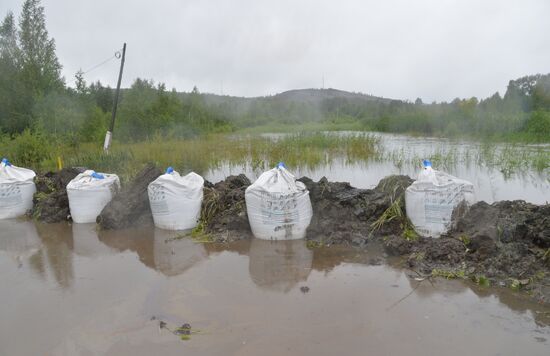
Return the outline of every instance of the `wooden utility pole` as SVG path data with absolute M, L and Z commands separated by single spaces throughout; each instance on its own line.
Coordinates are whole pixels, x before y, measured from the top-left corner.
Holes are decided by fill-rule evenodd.
M 104 146 L 104 152 L 108 152 L 111 144 L 112 138 L 112 134 L 114 130 L 115 119 L 116 115 L 119 97 L 120 91 L 121 82 L 123 71 L 125 60 L 126 43 L 124 43 L 122 53 L 120 69 L 118 79 L 113 107 L 111 120 L 110 125 L 105 137 Z

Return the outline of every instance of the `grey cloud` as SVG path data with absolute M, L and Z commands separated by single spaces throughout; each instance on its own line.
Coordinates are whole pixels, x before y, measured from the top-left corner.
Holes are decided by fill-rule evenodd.
M 456 97 L 486 97 L 498 90 L 502 93 L 509 79 L 539 72 L 550 72 L 549 20 L 550 1 L 446 1 L 442 0 L 420 1 L 397 0 L 389 1 L 257 1 L 187 1 L 161 0 L 154 2 L 91 0 L 44 0 L 49 32 L 56 40 L 58 56 L 63 64 L 66 81 L 72 84 L 74 73 L 80 68 L 87 69 L 112 54 L 125 40 L 128 44 L 128 56 L 123 85 L 128 86 L 137 76 L 167 83 L 168 87 L 188 91 L 196 84 L 201 91 L 220 93 L 222 84 L 226 94 L 251 96 L 272 94 L 293 88 L 320 87 L 324 74 L 326 86 L 387 97 L 413 100 L 420 96 L 425 101 L 449 101 Z M 114 85 L 117 71 L 117 62 L 110 63 L 86 75 L 88 81 L 97 80 Z M 0 6 L 1 14 L 11 9 L 18 14 L 22 1 L 4 0 Z

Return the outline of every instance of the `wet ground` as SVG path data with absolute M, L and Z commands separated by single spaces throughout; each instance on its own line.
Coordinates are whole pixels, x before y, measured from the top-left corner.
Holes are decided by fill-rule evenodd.
M 511 148 L 506 144 L 493 144 L 486 146 L 479 142 L 458 141 L 440 138 L 413 137 L 405 135 L 372 133 L 379 138 L 382 154 L 381 159 L 352 162 L 344 158 L 336 158 L 329 163 L 313 167 L 289 167 L 296 177 L 306 176 L 316 181 L 325 176 L 330 181 L 336 182 L 340 181 L 347 182 L 358 188 L 374 188 L 383 177 L 396 174 L 407 175 L 416 179 L 422 159 L 435 159 L 443 162 L 440 166 L 434 167 L 471 182 L 475 185 L 477 199 L 492 203 L 496 201 L 521 199 L 535 204 L 544 204 L 550 201 L 550 170 L 538 171 L 530 169 L 519 169 L 514 160 L 522 160 L 522 156 L 517 152 L 541 151 L 550 152 L 550 145 L 515 145 L 513 149 L 517 156 L 511 157 L 509 162 L 487 162 L 485 158 L 498 156 L 502 151 Z M 215 183 L 229 176 L 244 173 L 253 181 L 262 173 L 263 169 L 254 169 L 250 164 L 242 165 L 235 165 L 225 162 L 205 173 L 205 179 Z M 355 135 L 357 132 L 333 132 L 330 134 L 345 135 Z M 286 134 L 266 134 L 265 136 L 275 139 Z
M 0 221 L 0 355 L 332 355 L 336 354 L 355 355 L 373 354 L 442 355 L 547 355 L 550 348 L 550 309 L 534 303 L 518 293 L 504 288 L 482 287 L 460 281 L 421 279 L 412 271 L 400 267 L 401 260 L 387 260 L 375 244 L 362 251 L 340 247 L 308 249 L 304 240 L 273 243 L 259 240 L 241 241 L 230 244 L 198 244 L 187 238 L 173 240 L 174 234 L 160 230 L 97 232 L 95 225 L 41 224 L 25 221 Z M 191 339 L 184 341 L 170 331 L 187 322 L 192 328 Z M 161 320 L 168 328 L 158 328 Z

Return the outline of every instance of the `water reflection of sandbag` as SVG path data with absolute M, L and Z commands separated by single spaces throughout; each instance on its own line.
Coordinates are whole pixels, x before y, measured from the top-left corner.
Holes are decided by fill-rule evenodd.
M 249 222 L 253 233 L 255 237 L 266 240 L 287 240 L 304 238 L 312 217 L 312 208 L 308 191 L 303 183 L 296 180 L 294 176 L 286 170 L 284 164 L 280 163 L 277 167 L 264 173 L 251 185 L 246 189 L 245 198 Z
M 194 228 L 198 222 L 203 196 L 203 191 L 204 179 L 199 175 L 193 172 L 185 176 L 180 176 L 178 172 L 169 167 L 165 173 L 148 185 L 148 194 L 152 213 L 154 221 L 156 227 L 169 230 L 185 230 Z
M 249 252 L 249 273 L 254 283 L 260 287 L 275 291 L 286 292 L 290 291 L 294 286 L 303 281 L 306 281 L 311 271 L 313 259 L 313 252 L 308 249 L 305 240 L 268 241 L 257 239 L 252 239 Z
M 7 219 L 5 220 L 0 220 L 0 250 L 4 251 L 16 258 L 28 257 L 36 253 L 42 245 L 41 241 L 33 221 L 14 219 Z
M 155 269 L 168 276 L 174 276 L 182 273 L 207 257 L 207 253 L 203 244 L 195 242 L 188 237 L 180 237 L 178 233 L 159 229 L 155 229 L 154 236 L 154 259 Z
M 99 240 L 97 226 L 95 223 L 90 223 L 86 224 L 72 224 L 73 248 L 73 252 L 81 256 L 91 257 L 100 256 L 112 253 L 112 249 L 107 246 Z
M 75 223 L 89 223 L 96 222 L 97 217 L 118 191 L 120 187 L 120 182 L 118 176 L 114 174 L 97 173 L 92 170 L 88 170 L 76 176 L 67 186 L 67 191 L 69 202 L 69 206 L 72 219 Z
M 421 235 L 427 237 L 438 237 L 449 229 L 451 222 L 451 218 L 453 209 L 463 202 L 470 204 L 475 202 L 474 184 L 439 171 L 433 170 L 430 161 L 425 160 L 423 170 L 419 173 L 418 180 L 408 187 L 405 194 L 406 212 L 408 217 L 415 227 L 415 230 Z
M 31 170 L 14 166 L 13 167 L 5 157 L 0 164 L 0 219 L 6 219 L 18 217 L 23 215 L 32 208 L 32 201 L 36 188 L 34 182 L 35 172 Z
M 98 231 L 98 236 L 100 241 L 110 248 L 123 253 L 130 251 L 138 255 L 140 262 L 149 267 L 155 269 L 153 252 L 154 248 L 154 231 L 152 228 L 144 227 L 134 228 L 118 230 L 108 230 L 102 229 Z

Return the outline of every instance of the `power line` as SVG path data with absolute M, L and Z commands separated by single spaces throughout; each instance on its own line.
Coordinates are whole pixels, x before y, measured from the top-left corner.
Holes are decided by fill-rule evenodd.
M 108 58 L 94 66 L 83 72 L 82 74 L 86 74 L 93 70 L 94 70 L 105 64 L 114 59 L 117 58 L 117 59 L 121 57 L 121 55 L 120 51 L 116 51 L 112 56 Z

